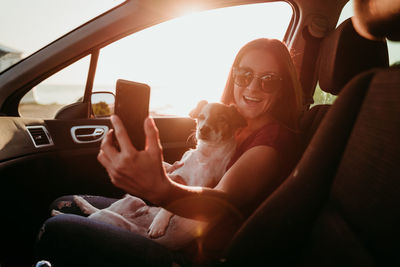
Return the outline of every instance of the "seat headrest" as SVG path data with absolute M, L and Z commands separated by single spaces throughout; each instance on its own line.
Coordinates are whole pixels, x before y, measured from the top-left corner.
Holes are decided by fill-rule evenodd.
M 393 41 L 400 41 L 400 0 L 354 0 L 353 6 L 355 15 L 352 19 L 355 27 L 358 33 L 366 38 L 373 40 L 377 40 L 386 38 Z
M 358 34 L 354 28 L 350 17 L 337 27 L 333 32 L 326 36 L 322 42 L 321 46 L 319 62 L 319 84 L 322 90 L 332 94 L 337 95 L 347 82 L 356 75 L 362 72 L 373 68 L 382 67 L 387 67 L 389 64 L 388 51 L 386 41 L 375 41 L 366 39 Z

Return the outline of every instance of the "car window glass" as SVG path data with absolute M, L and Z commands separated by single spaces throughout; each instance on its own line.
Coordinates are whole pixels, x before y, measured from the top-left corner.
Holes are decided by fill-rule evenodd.
M 94 85 L 94 90 L 102 91 L 107 90 L 114 90 L 117 78 L 150 84 L 151 89 L 150 112 L 153 115 L 174 115 L 187 116 L 190 110 L 194 108 L 199 100 L 218 101 L 221 95 L 227 79 L 229 70 L 234 58 L 240 47 L 251 40 L 262 37 L 283 39 L 291 19 L 293 10 L 286 2 L 267 3 L 247 5 L 220 9 L 191 14 L 149 28 L 122 39 L 102 49 L 101 48 Z
M 119 5 L 123 0 L 36 0 L 13 0 L 9 1 L 1 1 L 0 32 L 0 72 L 38 50 L 66 33 L 115 6 Z
M 53 75 L 36 86 L 25 95 L 21 100 L 19 106 L 19 112 L 22 117 L 44 118 L 45 119 L 54 118 L 58 110 L 59 110 L 64 106 L 81 101 L 84 95 L 86 81 L 90 60 L 90 56 L 87 56 L 79 60 Z
M 387 41 L 389 56 L 389 64 L 392 65 L 396 64 L 400 64 L 400 42 L 395 42 L 388 40 Z M 314 105 L 317 104 L 332 104 L 336 98 L 337 97 L 333 95 L 322 91 L 318 85 L 317 86 L 314 95 Z M 337 25 L 338 26 L 345 20 L 353 16 L 354 12 L 353 11 L 353 1 L 349 1 L 344 7 L 339 18 Z

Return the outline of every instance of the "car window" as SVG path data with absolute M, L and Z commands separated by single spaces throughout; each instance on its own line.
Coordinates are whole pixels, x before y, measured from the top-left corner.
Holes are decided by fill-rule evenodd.
M 46 79 L 29 91 L 21 100 L 19 106 L 19 110 L 20 116 L 25 117 L 41 118 L 46 119 L 54 118 L 58 110 L 67 105 L 81 101 L 82 101 L 84 95 L 87 76 L 90 62 L 90 56 L 86 56 Z
M 389 57 L 389 64 L 391 65 L 400 64 L 400 43 L 387 40 L 388 49 Z M 321 104 L 332 104 L 336 98 L 336 96 L 326 92 L 322 91 L 318 84 L 314 94 L 314 105 Z M 353 16 L 354 15 L 353 8 L 353 2 L 354 1 L 350 0 L 344 7 L 338 20 L 337 27 L 345 20 Z
M 87 0 L 83 1 L 77 0 L 14 0 L 10 1 L 1 1 L 0 32 L 0 72 L 28 56 L 61 36 L 93 18 L 94 17 L 123 2 L 123 0 Z
M 151 86 L 150 115 L 172 115 L 187 116 L 200 100 L 219 101 L 228 76 L 229 69 L 238 50 L 246 43 L 254 39 L 263 37 L 283 39 L 292 17 L 292 7 L 285 2 L 275 2 L 224 8 L 191 14 L 159 24 L 128 36 L 101 49 L 94 82 L 93 91 L 109 91 L 115 93 L 115 86 L 117 79 L 122 79 L 145 83 Z M 61 107 L 79 101 L 83 97 L 90 59 L 87 57 L 67 67 L 35 87 L 22 100 L 19 107 L 20 116 L 27 117 L 52 118 Z
M 283 39 L 292 15 L 292 8 L 285 2 L 276 2 L 224 8 L 187 15 L 152 27 L 127 37 L 101 49 L 94 84 L 94 90 L 101 91 L 108 90 L 113 91 L 117 78 L 150 84 L 151 89 L 150 110 L 151 115 L 174 115 L 187 116 L 190 110 L 194 108 L 199 100 L 218 101 L 225 85 L 230 67 L 237 52 L 244 44 L 254 39 L 263 37 Z

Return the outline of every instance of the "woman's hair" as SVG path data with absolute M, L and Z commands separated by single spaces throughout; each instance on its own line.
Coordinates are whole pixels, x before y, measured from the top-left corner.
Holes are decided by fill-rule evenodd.
M 296 70 L 289 52 L 285 44 L 276 39 L 270 39 L 262 38 L 251 41 L 241 48 L 236 56 L 231 69 L 229 75 L 223 94 L 221 98 L 221 102 L 227 104 L 231 104 L 235 103 L 233 89 L 234 89 L 233 76 L 233 68 L 238 66 L 241 60 L 246 53 L 255 49 L 262 50 L 276 57 L 279 65 L 280 75 L 283 80 L 283 85 L 281 90 L 276 96 L 268 112 L 275 118 L 288 127 L 295 130 L 298 130 L 299 118 L 303 111 L 303 102 L 301 85 L 298 78 Z

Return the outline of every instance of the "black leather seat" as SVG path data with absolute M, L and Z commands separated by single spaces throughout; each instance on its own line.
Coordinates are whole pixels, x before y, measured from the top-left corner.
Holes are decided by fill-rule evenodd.
M 236 265 L 291 266 L 400 266 L 400 193 L 400 104 L 400 69 L 385 67 L 371 70 L 358 75 L 345 85 L 338 98 L 326 114 L 299 163 L 287 180 L 266 200 L 237 233 L 226 254 L 226 264 Z M 361 53 L 369 58 L 371 54 Z M 400 27 L 390 27 L 399 31 Z

